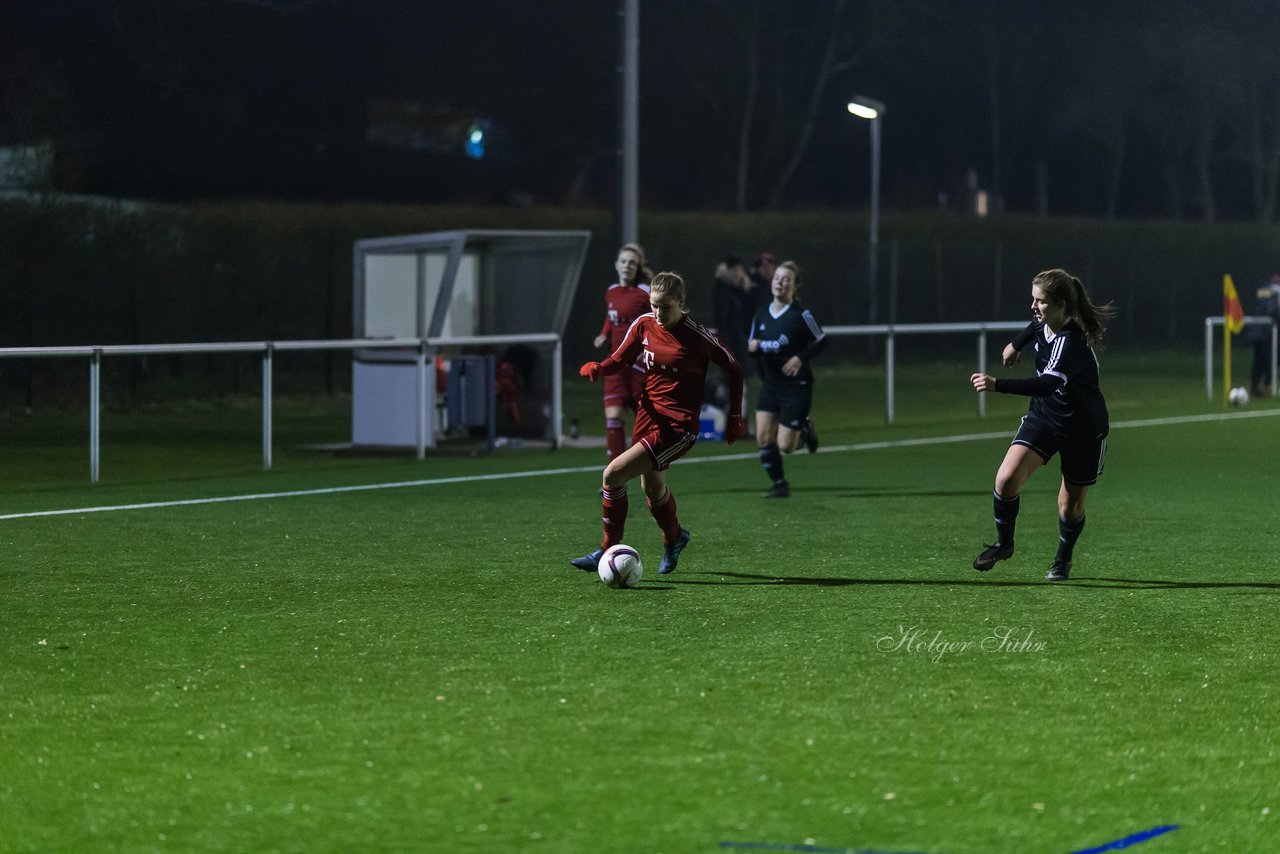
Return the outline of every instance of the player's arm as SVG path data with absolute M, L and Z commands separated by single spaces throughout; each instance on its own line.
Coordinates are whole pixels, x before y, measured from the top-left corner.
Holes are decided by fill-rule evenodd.
M 800 358 L 806 364 L 825 350 L 828 343 L 825 333 L 809 311 L 805 310 L 802 316 L 805 322 L 805 327 L 813 340 L 797 354 Z
M 643 337 L 640 331 L 642 317 L 632 322 L 623 341 L 613 353 L 600 362 L 601 372 L 605 375 L 610 375 L 634 364 L 643 347 Z
M 601 361 L 590 361 L 583 364 L 579 370 L 579 374 L 595 382 L 603 375 L 611 375 L 633 364 L 638 357 L 642 348 L 642 338 L 638 331 L 643 318 L 639 318 L 631 324 L 622 343 L 612 354 Z
M 789 377 L 796 377 L 811 359 L 825 349 L 826 345 L 825 335 L 807 310 L 803 314 L 805 324 L 804 328 L 810 339 L 809 343 L 787 359 L 783 364 L 781 368 L 782 373 Z
M 971 383 L 977 392 L 995 392 L 1035 397 L 1051 395 L 1066 383 L 1062 376 L 1047 373 L 1033 378 L 998 378 L 985 374 L 976 373 L 971 375 Z
M 1032 342 L 1038 325 L 1032 320 L 1002 351 L 1002 361 L 1006 366 L 1014 364 L 1021 358 L 1021 351 Z
M 608 339 L 612 324 L 607 311 L 601 329 L 593 342 L 593 346 L 598 347 L 604 346 Z
M 729 396 L 729 410 L 726 433 L 726 439 L 729 445 L 746 434 L 746 429 L 743 414 L 743 372 L 740 364 L 718 338 L 707 342 L 708 359 L 726 371 Z

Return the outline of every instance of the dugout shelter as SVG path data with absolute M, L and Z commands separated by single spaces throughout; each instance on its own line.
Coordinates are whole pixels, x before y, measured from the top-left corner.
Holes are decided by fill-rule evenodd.
M 353 247 L 353 336 L 405 343 L 401 346 L 355 349 L 352 361 L 352 441 L 356 447 L 435 447 L 440 438 L 486 428 L 491 446 L 496 434 L 544 438 L 557 445 L 561 436 L 560 347 L 591 236 L 589 231 L 511 230 L 459 230 L 356 240 Z

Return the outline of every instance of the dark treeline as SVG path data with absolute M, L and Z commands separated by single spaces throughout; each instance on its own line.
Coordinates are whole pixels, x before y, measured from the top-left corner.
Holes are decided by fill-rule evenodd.
M 993 212 L 1128 218 L 1274 221 L 1280 156 L 1280 5 L 1258 0 L 1040 0 L 641 0 L 641 175 L 643 207 L 658 210 L 866 209 L 869 183 L 867 124 L 844 111 L 847 98 L 859 92 L 883 100 L 883 200 L 886 211 L 970 210 L 979 191 Z M 476 0 L 204 0 L 182 4 L 113 0 L 13 0 L 0 5 L 0 144 L 46 157 L 39 188 L 171 201 L 263 197 L 293 200 L 557 205 L 610 208 L 616 190 L 618 21 L 616 2 Z M 486 157 L 475 161 L 462 154 L 463 135 L 481 117 L 489 122 Z
M 0 339 L 6 347 L 351 338 L 352 332 L 352 242 L 360 238 L 469 228 L 586 229 L 594 233 L 564 339 L 566 365 L 591 357 L 616 254 L 608 212 L 588 210 L 284 204 L 274 203 L 106 207 L 59 202 L 0 202 Z M 1120 311 L 1107 338 L 1111 346 L 1200 350 L 1205 316 L 1220 313 L 1222 274 L 1231 272 L 1243 292 L 1274 274 L 1280 239 L 1273 227 L 1256 224 L 1134 222 L 1013 216 L 983 219 L 953 215 L 891 213 L 885 217 L 875 322 L 888 322 L 890 276 L 897 273 L 896 323 L 927 323 L 1026 319 L 1031 276 L 1049 266 L 1063 266 L 1082 276 L 1097 301 L 1116 301 Z M 867 279 L 864 213 L 701 213 L 644 213 L 639 231 L 653 265 L 685 274 L 694 315 L 710 320 L 713 270 L 728 250 L 748 256 L 761 248 L 799 261 L 804 271 L 801 296 L 826 326 L 860 324 L 873 320 Z M 255 358 L 195 356 L 110 360 L 113 402 L 143 399 L 159 386 L 180 397 L 204 390 L 256 393 Z M 81 359 L 0 359 L 0 408 L 77 401 L 83 396 L 86 369 Z M 349 354 L 281 355 L 279 387 L 340 394 L 349 387 Z M 955 341 L 917 337 L 902 352 L 923 355 Z

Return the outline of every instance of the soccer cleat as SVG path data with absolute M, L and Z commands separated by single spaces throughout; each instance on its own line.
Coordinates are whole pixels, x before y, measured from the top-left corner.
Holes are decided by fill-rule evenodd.
M 1068 580 L 1073 562 L 1059 559 L 1055 559 L 1048 573 L 1045 578 L 1049 581 L 1057 581 Z
M 765 493 L 764 497 L 769 498 L 787 498 L 791 496 L 789 484 L 786 480 L 775 483 L 771 489 Z
M 597 549 L 581 557 L 575 558 L 570 560 L 571 565 L 578 569 L 588 572 L 596 572 L 598 568 L 598 564 L 604 552 L 604 548 L 597 548 Z
M 680 554 L 687 545 L 691 536 L 689 531 L 682 528 L 680 534 L 676 540 L 669 544 L 664 544 L 663 556 L 658 570 L 659 574 L 668 574 L 676 570 Z
M 1013 546 L 1006 547 L 998 543 L 985 546 L 984 550 L 973 562 L 973 569 L 984 572 L 990 570 L 997 562 L 1008 559 L 1013 556 L 1014 552 Z
M 819 444 L 819 439 L 814 422 L 811 418 L 806 418 L 805 426 L 802 432 L 802 439 L 807 448 L 810 453 L 814 453 L 818 450 Z

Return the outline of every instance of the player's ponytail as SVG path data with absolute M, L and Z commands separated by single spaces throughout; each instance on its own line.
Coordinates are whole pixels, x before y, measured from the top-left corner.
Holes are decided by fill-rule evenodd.
M 1087 342 L 1091 347 L 1100 347 L 1108 322 L 1115 314 L 1114 302 L 1109 302 L 1101 305 L 1093 304 L 1081 280 L 1061 269 L 1056 268 L 1038 273 L 1033 280 L 1033 285 L 1039 286 L 1050 299 L 1066 303 L 1066 316 L 1076 318 L 1085 334 Z

